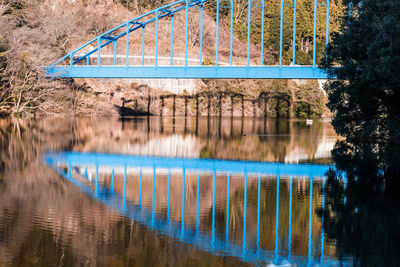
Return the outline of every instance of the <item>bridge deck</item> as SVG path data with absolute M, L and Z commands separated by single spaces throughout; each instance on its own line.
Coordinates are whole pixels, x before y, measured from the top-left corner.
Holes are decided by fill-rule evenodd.
M 73 66 L 75 67 L 61 66 L 55 67 L 48 71 L 48 76 L 76 78 L 150 78 L 159 79 L 166 78 L 189 79 L 230 79 L 234 78 L 241 79 L 328 79 L 327 74 L 320 69 L 309 66 L 284 66 L 280 67 L 276 66 L 221 66 L 217 67 L 209 66 L 154 66 L 117 66 Z
M 281 175 L 300 177 L 308 176 L 309 177 L 324 177 L 326 172 L 334 165 L 295 164 L 269 162 L 241 161 L 214 160 L 210 159 L 173 158 L 161 157 L 153 157 L 126 155 L 118 155 L 90 153 L 65 152 L 56 154 L 48 153 L 47 158 L 54 164 L 59 163 L 77 165 L 94 165 L 106 167 L 117 167 L 126 166 L 136 168 L 180 169 L 191 170 L 206 172 L 218 172 L 236 174 L 254 173 L 255 174 L 280 176 Z

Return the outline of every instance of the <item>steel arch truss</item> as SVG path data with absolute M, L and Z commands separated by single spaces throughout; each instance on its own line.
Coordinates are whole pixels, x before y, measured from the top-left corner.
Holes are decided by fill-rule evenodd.
M 318 6 L 326 7 L 326 46 L 329 40 L 329 0 L 314 0 L 313 39 L 313 60 L 312 65 L 296 65 L 296 15 L 297 5 L 296 0 L 280 0 L 280 32 L 279 65 L 264 65 L 264 46 L 265 42 L 264 31 L 265 11 L 267 7 L 265 0 L 248 0 L 247 51 L 247 57 L 246 64 L 236 66 L 233 62 L 233 33 L 235 0 L 216 0 L 216 27 L 215 64 L 211 66 L 203 65 L 203 34 L 204 4 L 209 0 L 181 0 L 158 8 L 128 21 L 100 35 L 72 51 L 49 66 L 44 68 L 48 77 L 89 78 L 215 78 L 287 79 L 326 79 L 328 75 L 316 66 L 317 12 Z M 285 5 L 293 9 L 293 53 L 291 65 L 283 65 L 283 51 L 282 47 L 283 39 L 284 9 Z M 185 50 L 182 64 L 174 64 L 174 16 L 179 12 L 185 12 Z M 251 64 L 251 29 L 252 15 L 252 8 L 261 8 L 261 40 L 260 63 L 257 65 Z M 220 12 L 222 8 L 229 9 L 230 26 L 229 63 L 220 62 L 219 50 L 220 42 L 219 38 L 220 20 Z M 198 9 L 200 13 L 199 46 L 199 55 L 197 60 L 188 58 L 189 34 L 189 12 L 191 8 Z M 169 64 L 159 64 L 159 20 L 169 17 L 170 23 L 170 49 Z M 155 49 L 154 63 L 146 65 L 145 46 L 145 38 L 146 26 L 155 23 Z M 129 38 L 132 32 L 141 32 L 141 55 L 134 56 L 140 60 L 140 64 L 130 64 L 130 47 L 132 43 Z M 126 55 L 117 55 L 117 43 L 122 37 L 126 37 Z M 113 55 L 102 55 L 102 48 L 112 45 Z M 112 64 L 104 64 L 103 59 L 108 57 L 113 59 Z M 117 61 L 121 58 L 125 58 L 124 65 Z M 195 61 L 197 65 L 187 63 Z

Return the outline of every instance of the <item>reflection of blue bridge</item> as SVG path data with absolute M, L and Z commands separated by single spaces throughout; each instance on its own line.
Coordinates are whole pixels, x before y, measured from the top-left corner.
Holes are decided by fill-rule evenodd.
M 267 3 L 263 0 L 248 0 L 247 50 L 247 60 L 240 65 L 233 64 L 233 34 L 234 0 L 216 0 L 216 36 L 214 66 L 203 66 L 203 12 L 204 4 L 209 0 L 179 0 L 132 19 L 100 35 L 69 53 L 48 67 L 46 71 L 49 76 L 55 77 L 114 78 L 241 78 L 270 79 L 274 78 L 293 79 L 322 79 L 327 78 L 327 74 L 317 67 L 317 38 L 325 39 L 325 47 L 328 43 L 329 37 L 329 0 L 314 0 L 313 15 L 313 32 L 312 65 L 308 66 L 302 65 L 296 65 L 296 17 L 297 5 L 296 0 L 281 0 L 280 9 L 279 64 L 275 66 L 264 66 L 264 20 Z M 185 48 L 183 60 L 183 64 L 176 65 L 174 54 L 174 16 L 180 12 L 185 13 Z M 228 10 L 230 18 L 230 27 L 229 58 L 226 63 L 222 63 L 219 53 L 220 47 L 219 35 L 220 9 Z M 192 64 L 193 60 L 188 57 L 189 37 L 194 34 L 189 32 L 189 16 L 195 16 L 188 11 L 200 12 L 200 25 L 193 25 L 199 28 L 199 48 L 197 64 Z M 292 60 L 291 65 L 283 65 L 283 35 L 285 21 L 284 14 L 284 7 L 293 12 L 293 25 L 291 18 L 287 19 L 293 32 L 292 43 Z M 163 19 L 170 19 L 170 54 L 166 64 L 165 57 L 159 56 L 159 25 Z M 251 26 L 256 18 L 261 23 L 260 36 L 261 49 L 258 64 L 251 63 Z M 154 33 L 155 35 L 154 60 L 148 65 L 148 50 L 145 54 L 145 39 L 146 27 L 152 23 L 155 27 Z M 325 18 L 321 23 L 325 24 L 325 36 L 317 36 L 317 17 L 319 12 L 324 12 Z M 132 54 L 134 33 L 141 36 L 141 56 Z M 252 17 L 252 9 L 261 9 L 261 18 Z M 110 47 L 112 54 L 106 55 L 104 51 L 106 47 Z M 137 57 L 141 60 L 140 64 L 133 63 Z M 118 51 L 124 51 L 121 56 Z
M 64 177 L 89 195 L 93 197 L 112 209 L 156 231 L 206 251 L 213 253 L 237 257 L 247 262 L 254 263 L 261 263 L 272 262 L 276 264 L 282 264 L 287 261 L 295 263 L 301 266 L 319 264 L 337 265 L 336 260 L 324 255 L 324 231 L 318 241 L 320 248 L 320 256 L 317 260 L 315 256 L 315 240 L 312 239 L 313 181 L 317 180 L 325 184 L 324 174 L 332 166 L 324 165 L 312 165 L 304 164 L 300 165 L 277 163 L 249 162 L 195 159 L 181 159 L 117 155 L 76 153 L 72 152 L 64 153 L 50 153 L 46 155 L 46 162 Z M 309 227 L 308 256 L 292 255 L 291 239 L 292 235 L 292 206 L 293 180 L 305 176 L 310 177 Z M 261 181 L 265 175 L 277 177 L 277 188 L 275 239 L 275 251 L 268 251 L 260 247 L 260 211 Z M 232 175 L 243 175 L 244 179 L 243 230 L 242 244 L 234 244 L 229 238 L 230 229 L 229 228 L 230 184 Z M 139 205 L 127 200 L 127 168 L 144 169 L 153 169 L 152 205 L 151 209 L 141 205 L 142 185 L 142 171 L 140 171 Z M 280 176 L 287 176 L 290 180 L 288 246 L 288 255 L 282 256 L 279 250 L 279 186 Z M 199 230 L 199 205 L 200 173 L 208 173 L 213 175 L 212 210 L 211 233 Z M 251 248 L 248 243 L 248 231 L 246 227 L 247 213 L 247 208 L 248 175 L 258 175 L 257 184 L 257 217 L 256 248 Z M 227 173 L 227 180 L 226 219 L 225 234 L 216 234 L 216 174 Z M 185 178 L 187 174 L 192 172 L 197 173 L 196 225 L 185 224 Z M 182 170 L 182 200 L 181 221 L 179 222 L 170 219 L 170 202 L 171 170 Z M 155 188 L 156 170 L 168 170 L 168 192 L 167 215 L 156 213 L 155 205 L 156 187 Z M 112 172 L 111 182 L 109 187 L 99 182 L 99 168 Z M 123 172 L 123 193 L 115 192 L 114 185 L 117 172 Z M 88 182 L 87 167 L 94 167 L 96 171 L 96 176 Z M 86 169 L 84 175 L 78 171 L 77 175 L 84 176 L 86 180 L 79 180 L 73 172 L 82 168 Z M 324 208 L 324 195 L 322 195 L 322 208 Z

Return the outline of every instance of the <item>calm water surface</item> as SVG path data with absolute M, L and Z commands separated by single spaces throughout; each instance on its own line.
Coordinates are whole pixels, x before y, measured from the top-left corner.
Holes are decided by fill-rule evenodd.
M 336 241 L 324 232 L 325 188 L 325 174 L 332 165 L 330 152 L 338 138 L 328 121 L 317 120 L 309 128 L 303 120 L 225 119 L 153 117 L 144 117 L 124 120 L 112 119 L 55 119 L 24 121 L 5 119 L 0 122 L 0 266 L 54 266 L 58 265 L 99 266 L 217 266 L 260 265 L 264 266 L 351 265 L 354 257 L 342 253 Z

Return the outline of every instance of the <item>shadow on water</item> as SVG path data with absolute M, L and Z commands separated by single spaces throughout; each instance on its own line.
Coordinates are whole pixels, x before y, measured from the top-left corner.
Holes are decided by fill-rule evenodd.
M 364 128 L 358 128 L 349 133 L 351 144 L 344 141 L 338 141 L 332 153 L 332 157 L 336 165 L 336 170 L 332 170 L 327 173 L 326 202 L 326 210 L 320 213 L 324 218 L 324 228 L 328 237 L 337 241 L 339 258 L 354 257 L 354 266 L 399 266 L 400 262 L 399 244 L 400 238 L 400 146 L 399 133 L 386 131 L 385 126 L 396 123 L 396 121 L 387 122 L 379 121 L 379 125 L 369 124 Z M 340 183 L 345 175 L 345 183 Z

